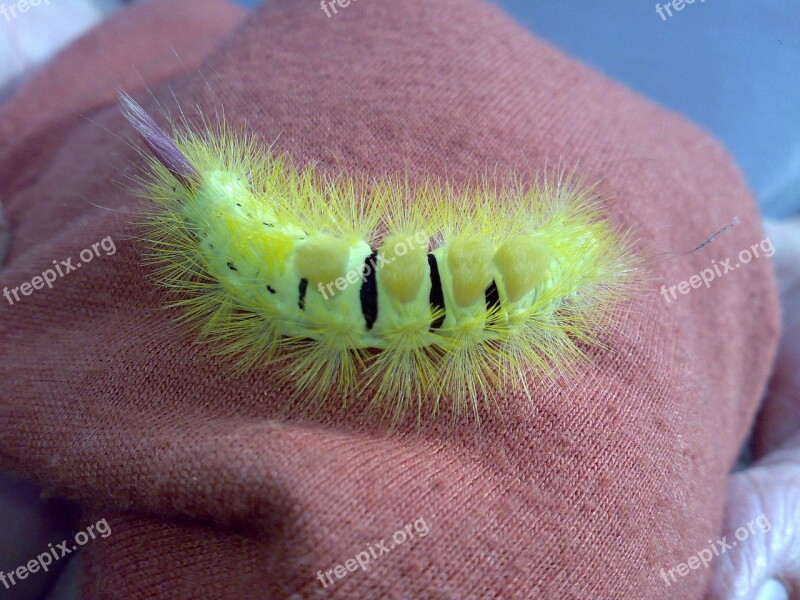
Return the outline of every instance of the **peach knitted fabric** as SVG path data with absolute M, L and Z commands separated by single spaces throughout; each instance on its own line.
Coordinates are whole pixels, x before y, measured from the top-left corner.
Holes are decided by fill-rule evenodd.
M 241 12 L 219 1 L 162 0 L 128 9 L 66 51 L 0 112 L 0 191 L 14 238 L 0 284 L 13 288 L 110 235 L 117 248 L 10 305 L 3 298 L 0 331 L 0 468 L 37 481 L 50 493 L 71 498 L 86 506 L 86 524 L 105 517 L 113 533 L 86 546 L 84 587 L 87 598 L 702 598 L 709 571 L 696 570 L 667 587 L 660 575 L 718 537 L 725 501 L 726 477 L 750 425 L 773 360 L 778 330 L 777 299 L 769 262 L 759 258 L 667 304 L 660 291 L 764 239 L 756 209 L 739 173 L 720 146 L 699 129 L 534 39 L 497 9 L 476 0 L 359 0 L 328 18 L 316 2 L 275 0 L 239 24 Z M 481 430 L 470 421 L 425 420 L 418 432 L 414 417 L 391 435 L 363 410 L 370 398 L 361 398 L 343 410 L 333 404 L 312 418 L 284 412 L 287 393 L 266 371 L 237 376 L 180 330 L 140 260 L 141 245 L 130 237 L 139 202 L 117 184 L 142 161 L 118 136 L 134 138 L 112 100 L 120 84 L 165 123 L 143 80 L 163 107 L 221 111 L 302 163 L 314 160 L 331 172 L 446 176 L 457 181 L 502 164 L 529 179 L 546 164 L 576 165 L 584 179 L 602 179 L 613 221 L 632 230 L 653 254 L 690 250 L 736 216 L 742 221 L 701 251 L 651 260 L 645 287 L 605 351 L 594 350 L 579 379 L 549 382 L 528 378 L 536 403 L 532 410 L 519 394 L 496 391 L 505 415 L 484 414 Z M 323 583 L 319 576 L 385 540 L 408 524 L 427 525 L 362 568 Z

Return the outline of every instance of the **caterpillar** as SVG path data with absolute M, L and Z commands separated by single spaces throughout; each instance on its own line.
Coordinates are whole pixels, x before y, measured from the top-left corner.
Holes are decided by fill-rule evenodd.
M 346 403 L 373 387 L 369 406 L 396 421 L 411 409 L 436 415 L 445 401 L 454 415 L 473 415 L 500 390 L 520 389 L 530 398 L 527 382 L 530 371 L 549 378 L 574 368 L 585 344 L 600 344 L 599 333 L 614 323 L 614 308 L 631 293 L 638 268 L 630 233 L 617 231 L 605 216 L 593 188 L 564 173 L 527 185 L 516 177 L 459 184 L 429 179 L 414 184 L 399 176 L 368 181 L 347 175 L 323 175 L 313 165 L 300 169 L 252 136 L 221 123 L 200 129 L 172 125 L 172 137 L 128 95 L 120 94 L 121 109 L 150 152 L 138 192 L 149 201 L 144 220 L 147 261 L 154 263 L 156 279 L 173 294 L 167 306 L 182 308 L 182 316 L 218 354 L 229 357 L 236 370 L 262 368 L 290 382 L 295 399 L 311 407 L 334 397 Z

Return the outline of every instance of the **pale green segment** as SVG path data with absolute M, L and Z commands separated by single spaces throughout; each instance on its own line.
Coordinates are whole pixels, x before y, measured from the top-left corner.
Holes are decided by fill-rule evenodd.
M 336 339 L 349 348 L 385 348 L 388 340 L 404 329 L 415 328 L 421 339 L 456 333 L 461 324 L 483 324 L 487 314 L 485 298 L 467 307 L 458 306 L 454 298 L 452 279 L 447 267 L 447 246 L 438 247 L 432 252 L 437 260 L 447 311 L 441 328 L 430 334 L 431 310 L 429 302 L 431 289 L 430 270 L 426 262 L 423 283 L 416 297 L 410 302 L 402 303 L 392 298 L 381 283 L 380 261 L 376 261 L 378 296 L 378 318 L 371 330 L 367 330 L 360 297 L 365 260 L 373 251 L 365 241 L 351 243 L 347 268 L 341 279 L 323 284 L 307 286 L 303 309 L 299 308 L 301 277 L 294 260 L 294 250 L 305 242 L 309 234 L 301 228 L 277 222 L 275 211 L 264 198 L 254 196 L 246 183 L 230 172 L 217 171 L 205 174 L 204 185 L 182 206 L 182 212 L 189 226 L 199 239 L 200 256 L 211 277 L 219 282 L 233 301 L 242 308 L 280 321 L 281 334 L 292 337 Z M 513 304 L 507 302 L 502 276 L 495 268 L 494 277 L 503 309 L 498 316 L 501 322 L 522 316 L 543 288 L 551 286 L 558 267 L 554 260 L 550 279 Z M 285 260 L 277 261 L 264 250 L 265 240 L 275 233 L 287 234 L 290 250 Z M 582 235 L 592 237 L 588 228 Z

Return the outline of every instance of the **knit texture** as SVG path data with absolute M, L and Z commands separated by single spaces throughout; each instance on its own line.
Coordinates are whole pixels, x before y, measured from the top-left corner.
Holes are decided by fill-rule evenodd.
M 774 357 L 779 324 L 775 284 L 767 258 L 759 258 L 668 304 L 659 292 L 764 239 L 756 209 L 740 174 L 722 148 L 703 131 L 534 39 L 497 9 L 476 0 L 359 0 L 328 18 L 316 2 L 275 0 L 239 24 L 240 12 L 216 1 L 161 0 L 130 8 L 67 50 L 0 112 L 0 191 L 14 238 L 0 284 L 13 288 L 110 235 L 117 248 L 11 305 L 0 298 L 0 468 L 40 482 L 49 492 L 84 504 L 87 524 L 106 517 L 113 534 L 85 546 L 84 590 L 87 598 L 702 598 L 709 570 L 696 570 L 667 587 L 659 572 L 685 561 L 719 535 L 729 470 L 750 425 Z M 224 114 L 303 164 L 313 160 L 329 172 L 444 176 L 457 182 L 498 167 L 530 179 L 546 165 L 576 166 L 584 180 L 601 180 L 612 220 L 631 229 L 651 254 L 645 286 L 605 350 L 592 350 L 579 378 L 549 382 L 529 377 L 535 408 L 520 395 L 497 390 L 503 417 L 485 412 L 480 430 L 471 421 L 425 420 L 418 431 L 414 414 L 392 434 L 364 411 L 370 397 L 305 418 L 284 410 L 288 391 L 262 370 L 236 377 L 176 325 L 140 259 L 141 245 L 131 238 L 139 202 L 117 184 L 143 163 L 123 139 L 134 135 L 113 104 L 115 86 L 122 85 L 164 124 L 163 114 L 141 84 L 145 81 L 162 107 Z M 429 528 L 354 571 L 326 586 L 316 577 L 360 553 L 421 518 Z M 700 251 L 675 256 L 696 246 L 736 216 L 742 221 Z

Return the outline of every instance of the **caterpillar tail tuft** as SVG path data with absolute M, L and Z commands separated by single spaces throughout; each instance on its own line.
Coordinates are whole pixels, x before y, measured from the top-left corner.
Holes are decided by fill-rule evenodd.
M 129 95 L 120 96 L 121 108 L 150 151 L 140 193 L 149 200 L 145 215 L 145 260 L 155 265 L 155 277 L 171 294 L 170 307 L 180 307 L 182 316 L 216 352 L 229 358 L 236 369 L 266 368 L 290 383 L 297 401 L 312 406 L 338 398 L 345 401 L 370 390 L 371 407 L 396 422 L 410 410 L 435 415 L 447 402 L 453 415 L 478 415 L 481 404 L 500 394 L 521 389 L 527 396 L 529 376 L 554 377 L 580 363 L 582 345 L 600 344 L 600 332 L 614 326 L 617 305 L 632 295 L 640 263 L 628 233 L 618 231 L 605 216 L 593 189 L 562 173 L 529 186 L 516 179 L 498 183 L 488 179 L 460 185 L 430 179 L 413 185 L 401 177 L 368 182 L 348 175 L 324 176 L 312 167 L 299 169 L 251 136 L 217 124 L 199 133 L 187 126 L 169 136 Z

